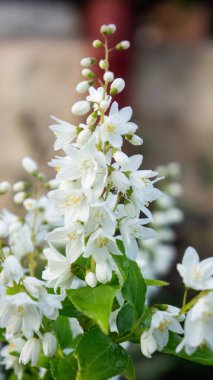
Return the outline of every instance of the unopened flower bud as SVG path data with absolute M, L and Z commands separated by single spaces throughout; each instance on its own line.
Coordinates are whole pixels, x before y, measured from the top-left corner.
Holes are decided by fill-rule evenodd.
M 1 182 L 0 183 L 0 195 L 2 195 L 8 192 L 11 188 L 11 186 L 9 182 L 7 181 L 3 181 Z
M 101 41 L 97 39 L 98 40 L 94 40 L 92 44 L 94 48 L 100 48 L 102 46 L 102 42 Z
M 92 79 L 95 78 L 95 74 L 89 69 L 86 68 L 81 71 L 82 75 L 86 78 Z
M 15 281 L 18 283 L 21 278 L 23 275 L 24 274 L 23 269 L 20 264 L 18 260 L 15 256 L 11 255 L 7 256 L 3 264 L 2 264 L 6 276 L 9 281 Z
M 30 211 L 35 209 L 37 205 L 37 201 L 36 200 L 31 198 L 28 198 L 24 200 L 23 205 L 27 211 Z
M 112 270 L 109 264 L 105 262 L 101 262 L 96 264 L 96 276 L 97 280 L 101 283 L 106 283 L 110 281 L 112 277 Z
M 25 365 L 31 362 L 31 365 L 34 366 L 37 362 L 39 358 L 40 352 L 40 340 L 34 337 L 29 339 L 28 339 L 26 343 L 24 345 L 21 352 L 19 359 L 19 363 Z
M 119 51 L 123 50 L 127 50 L 130 46 L 130 42 L 126 40 L 122 41 L 115 46 L 116 51 L 117 50 L 121 50 Z
M 136 135 L 132 135 L 132 136 L 129 140 L 130 143 L 135 146 L 138 146 L 143 144 L 143 139 L 140 137 Z
M 82 81 L 78 83 L 76 87 L 76 91 L 79 93 L 86 93 L 88 91 L 89 87 L 89 82 L 87 81 Z
M 114 79 L 114 73 L 110 71 L 108 71 L 104 73 L 103 77 L 105 82 L 109 82 L 108 83 L 113 81 Z
M 26 192 L 22 191 L 20 192 L 19 192 L 15 194 L 13 199 L 14 201 L 14 203 L 18 204 L 22 204 L 27 197 L 28 196 Z
M 115 95 L 121 92 L 125 87 L 125 82 L 122 78 L 118 78 L 114 80 L 111 85 L 110 91 L 110 95 Z
M 93 288 L 97 285 L 97 280 L 95 274 L 92 272 L 87 272 L 85 278 L 85 282 L 86 280 L 87 285 Z
M 88 116 L 87 121 L 87 125 L 91 126 L 94 125 L 97 119 L 97 112 L 95 111 L 93 112 Z
M 78 147 L 80 147 L 84 145 L 89 139 L 91 137 L 92 133 L 89 129 L 84 129 L 86 130 L 83 130 L 79 133 L 76 143 Z
M 57 341 L 55 335 L 52 333 L 48 332 L 44 334 L 42 344 L 44 354 L 46 357 L 50 357 L 54 356 L 55 353 L 57 349 Z
M 46 188 L 53 189 L 57 189 L 59 187 L 60 181 L 54 179 L 49 181 L 45 184 Z
M 99 67 L 104 70 L 108 68 L 109 64 L 105 59 L 101 59 L 99 63 Z
M 38 166 L 36 162 L 29 157 L 24 157 L 22 160 L 22 166 L 29 174 L 33 174 L 37 173 L 38 169 Z
M 87 100 L 81 100 L 83 101 L 79 101 L 75 103 L 74 104 L 71 109 L 72 113 L 75 115 L 83 115 L 87 114 L 90 110 L 90 106 L 89 102 L 85 101 Z
M 178 183 L 174 182 L 174 183 L 169 184 L 167 188 L 167 190 L 169 193 L 170 194 L 174 197 L 178 197 L 182 195 L 183 191 L 182 186 Z
M 179 163 L 175 162 L 171 162 L 168 166 L 168 174 L 174 177 L 179 176 L 181 172 L 181 168 Z
M 16 192 L 22 191 L 26 189 L 28 185 L 28 183 L 24 181 L 20 181 L 16 182 L 13 186 L 13 191 Z
M 109 102 L 108 104 L 107 100 L 102 100 L 100 103 L 100 107 L 102 111 L 106 111 L 107 107 L 108 109 Z
M 116 151 L 113 155 L 114 158 L 116 162 L 117 163 L 121 166 L 123 167 L 124 165 L 124 167 L 129 165 L 129 159 L 127 155 L 121 151 Z
M 81 59 L 80 64 L 82 65 L 80 66 L 86 67 L 90 66 L 96 63 L 96 58 L 88 57 Z
M 107 25 L 105 24 L 101 26 L 100 31 L 102 34 L 107 35 L 113 34 L 116 30 L 116 28 L 115 24 L 109 24 Z

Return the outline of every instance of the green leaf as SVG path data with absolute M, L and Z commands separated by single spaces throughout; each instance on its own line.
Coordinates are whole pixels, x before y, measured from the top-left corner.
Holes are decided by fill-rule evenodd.
M 5 340 L 5 334 L 4 336 L 5 332 L 5 329 L 4 328 L 0 328 L 0 341 L 3 342 L 7 342 L 6 338 Z
M 176 334 L 174 333 L 170 333 L 170 336 L 168 344 L 163 350 L 164 353 L 171 354 L 184 359 L 204 365 L 209 366 L 213 366 L 213 352 L 209 350 L 209 349 L 205 347 L 197 349 L 192 355 L 187 355 L 183 349 L 180 353 L 176 353 L 176 348 L 182 339 Z
M 55 380 L 53 378 L 50 370 L 46 371 L 46 372 L 43 378 L 41 379 L 46 380 Z
M 78 369 L 79 367 L 77 378 L 79 380 L 107 380 L 112 377 L 120 374 L 125 376 L 129 380 L 135 380 L 134 371 L 134 365 L 131 358 L 127 352 L 119 345 L 112 342 L 110 338 L 106 336 L 99 330 L 96 328 L 89 331 L 83 335 L 76 350 L 75 355 L 78 361 Z
M 70 355 L 63 358 L 59 358 L 51 360 L 51 372 L 54 380 L 76 380 L 76 377 L 78 368 L 77 361 L 74 357 L 73 354 Z
M 78 318 L 82 316 L 83 315 L 80 311 L 76 309 L 74 305 L 73 305 L 68 297 L 66 297 L 64 301 L 62 303 L 62 308 L 59 312 L 61 316 L 63 316 L 71 318 Z
M 147 286 L 168 286 L 169 284 L 169 283 L 164 281 L 152 279 L 144 279 L 145 282 Z
M 50 367 L 50 362 L 49 358 L 48 358 L 45 356 L 41 354 L 37 363 L 36 362 L 36 367 L 41 368 L 49 369 Z
M 114 298 L 116 293 L 118 289 L 118 284 L 112 285 L 105 284 L 94 288 L 89 287 L 85 287 L 78 289 L 72 289 L 67 291 L 68 296 L 75 307 L 79 310 L 86 316 L 94 321 L 106 335 L 109 330 L 109 322 L 108 322 L 113 303 Z
M 135 322 L 135 312 L 133 306 L 127 303 L 120 309 L 120 310 L 117 316 L 116 322 L 118 330 L 121 335 L 125 335 L 130 332 Z
M 59 345 L 62 350 L 72 345 L 73 339 L 71 331 L 70 324 L 68 318 L 61 316 L 59 316 L 57 320 L 54 321 L 54 325 L 53 325 L 56 337 Z
M 125 300 L 128 303 L 134 308 L 136 320 L 138 320 L 142 316 L 145 302 L 146 290 L 147 288 L 139 267 L 138 267 L 137 263 L 129 259 L 124 255 L 122 257 L 120 256 L 113 255 L 113 258 L 119 269 L 122 275 L 124 280 L 124 284 L 122 289 L 122 293 Z

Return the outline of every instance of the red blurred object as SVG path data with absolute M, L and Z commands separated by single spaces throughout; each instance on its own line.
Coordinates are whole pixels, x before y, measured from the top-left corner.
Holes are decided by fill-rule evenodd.
M 129 40 L 132 45 L 134 26 L 134 10 L 130 2 L 123 0 L 91 0 L 86 3 L 85 14 L 85 18 L 86 34 L 91 41 L 98 38 L 99 34 L 100 26 L 104 24 L 109 24 L 111 23 L 116 24 L 117 30 L 115 34 L 109 36 L 109 45 L 111 47 L 123 40 Z M 118 52 L 120 51 L 113 51 L 110 55 L 110 70 L 114 72 L 115 76 L 124 78 L 127 83 L 127 89 L 128 87 L 128 75 L 130 63 L 131 52 L 131 48 L 126 51 Z M 126 90 L 116 96 L 116 99 L 122 106 L 127 104 L 128 100 L 127 101 L 128 94 Z M 103 57 L 103 48 L 93 50 L 91 54 L 96 56 L 99 61 Z M 103 75 L 103 70 L 97 69 L 99 75 Z

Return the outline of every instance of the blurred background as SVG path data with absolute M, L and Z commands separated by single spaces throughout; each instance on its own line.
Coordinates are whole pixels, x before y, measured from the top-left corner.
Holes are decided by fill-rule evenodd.
M 133 44 L 129 51 L 112 55 L 112 71 L 127 80 L 127 90 L 120 96 L 119 101 L 122 106 L 131 105 L 134 110 L 134 121 L 139 125 L 140 133 L 144 140 L 141 152 L 144 156 L 144 168 L 151 168 L 174 161 L 180 162 L 182 168 L 181 183 L 183 187 L 183 194 L 178 203 L 185 215 L 184 221 L 176 228 L 177 236 L 176 246 L 180 260 L 187 245 L 193 245 L 203 258 L 212 255 L 213 241 L 212 231 L 213 221 L 213 21 L 213 1 L 179 0 L 128 0 L 18 1 L 0 0 L 0 6 L 0 167 L 0 181 L 7 180 L 14 182 L 23 177 L 20 161 L 23 156 L 28 155 L 37 160 L 45 172 L 49 175 L 53 174 L 46 164 L 54 156 L 53 147 L 54 138 L 48 128 L 52 114 L 68 121 L 76 122 L 70 111 L 71 105 L 80 98 L 73 89 L 81 78 L 79 62 L 82 57 L 95 53 L 89 47 L 93 39 L 98 38 L 98 30 L 103 23 L 116 23 L 118 31 L 115 35 L 116 42 L 127 38 Z M 137 350 L 134 354 L 137 364 L 137 379 L 150 380 L 178 379 L 182 376 L 192 379 L 210 378 L 210 370 L 172 357 L 156 355 L 152 361 L 143 359 Z M 175 270 L 175 262 L 167 280 L 172 280 L 173 286 L 157 295 L 155 301 L 181 304 L 181 289 Z M 5 198 L 0 198 L 0 205 L 5 205 Z

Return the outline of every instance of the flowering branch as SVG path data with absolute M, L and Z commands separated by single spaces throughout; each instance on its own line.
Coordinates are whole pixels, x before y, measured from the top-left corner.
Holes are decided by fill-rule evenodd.
M 104 48 L 104 57 L 98 63 L 103 72 L 103 78 L 98 78 L 90 68 L 97 63 L 95 58 L 89 57 L 81 59 L 83 80 L 76 87 L 77 93 L 86 94 L 86 98 L 75 103 L 71 109 L 74 115 L 87 115 L 85 123 L 74 124 L 52 117 L 54 124 L 49 127 L 56 136 L 55 151 L 64 150 L 64 156 L 57 156 L 49 164 L 56 169 L 56 179 L 47 182 L 33 159 L 25 157 L 21 164 L 31 177 L 29 182 L 20 181 L 13 185 L 15 203 L 24 207 L 26 215 L 21 218 L 4 209 L 0 217 L 1 244 L 0 249 L 1 270 L 0 277 L 0 322 L 2 339 L 8 343 L 1 350 L 2 361 L 7 370 L 12 370 L 18 380 L 24 379 L 24 374 L 27 370 L 35 379 L 50 378 L 57 380 L 105 380 L 121 374 L 130 380 L 134 379 L 134 365 L 127 350 L 128 342 L 139 343 L 143 354 L 150 358 L 155 351 L 169 352 L 202 363 L 204 357 L 199 352 L 200 347 L 206 346 L 205 361 L 212 365 L 213 340 L 209 328 L 212 324 L 213 296 L 213 258 L 200 261 L 197 252 L 191 247 L 186 250 L 183 260 L 177 267 L 185 285 L 185 290 L 182 309 L 169 305 L 157 305 L 149 306 L 152 289 L 169 284 L 157 279 L 167 271 L 174 255 L 173 239 L 175 234 L 169 225 L 181 222 L 183 214 L 175 205 L 175 197 L 181 194 L 181 189 L 175 178 L 179 171 L 178 165 L 173 163 L 166 167 L 159 167 L 157 171 L 141 169 L 143 156 L 139 154 L 128 157 L 122 150 L 124 139 L 133 145 L 141 145 L 143 141 L 136 133 L 138 126 L 131 121 L 132 107 L 119 108 L 115 96 L 126 88 L 123 78 L 114 78 L 114 73 L 110 70 L 109 53 L 113 50 L 124 50 L 129 48 L 129 41 L 122 41 L 110 48 L 110 35 L 116 31 L 115 24 L 101 26 L 101 39 L 93 41 L 94 48 Z M 155 185 L 162 177 L 166 177 L 165 196 Z M 0 195 L 10 191 L 10 184 L 5 181 L 0 183 Z M 187 289 L 193 289 L 201 292 L 187 303 Z M 149 205 L 155 201 L 155 211 L 151 212 Z M 95 83 L 101 84 L 97 89 Z M 39 372 L 43 367 L 43 375 Z M 46 196 L 46 189 L 50 190 Z

